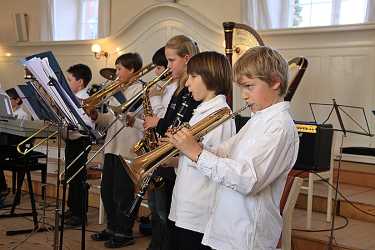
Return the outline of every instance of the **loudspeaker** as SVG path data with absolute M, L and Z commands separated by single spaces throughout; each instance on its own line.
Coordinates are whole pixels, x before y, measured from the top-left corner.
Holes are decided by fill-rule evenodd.
M 17 41 L 21 42 L 28 41 L 29 39 L 29 19 L 27 14 L 25 13 L 16 13 L 15 16 L 15 21 Z
M 299 170 L 318 171 L 324 171 L 329 170 L 330 166 L 331 153 L 333 134 L 333 128 L 331 124 L 318 125 L 316 124 L 304 122 L 296 122 L 298 132 L 300 141 L 299 146 L 299 150 L 297 159 L 293 169 Z

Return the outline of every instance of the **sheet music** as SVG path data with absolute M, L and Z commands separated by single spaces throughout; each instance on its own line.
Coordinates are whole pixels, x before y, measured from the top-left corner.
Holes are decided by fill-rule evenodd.
M 76 127 L 79 127 L 80 123 L 77 116 L 72 113 L 71 109 L 72 107 L 79 117 L 84 117 L 88 115 L 85 112 L 81 107 L 77 107 L 76 103 L 74 102 L 66 92 L 64 88 L 57 86 L 51 85 L 51 78 L 59 85 L 58 79 L 48 63 L 48 58 L 42 58 L 33 57 L 25 62 L 26 67 L 29 69 L 48 94 L 56 103 L 61 109 L 67 119 L 67 123 Z M 84 121 L 87 126 L 91 125 Z M 68 103 L 64 103 L 65 99 Z
M 45 69 L 46 63 L 43 63 L 42 59 L 35 57 L 25 62 L 25 65 L 31 72 L 36 78 L 39 83 L 47 93 L 56 103 L 61 109 L 67 119 L 67 123 L 71 124 L 72 125 L 76 124 L 78 122 L 72 116 L 69 112 L 69 110 L 58 93 L 55 87 L 49 85 L 50 80 L 50 76 L 52 79 L 54 76 L 53 72 L 49 72 L 48 68 Z

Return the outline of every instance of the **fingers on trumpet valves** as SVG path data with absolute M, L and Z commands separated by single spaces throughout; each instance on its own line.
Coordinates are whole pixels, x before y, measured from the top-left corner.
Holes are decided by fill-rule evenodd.
M 184 122 L 181 127 L 182 128 L 190 129 L 191 127 L 189 123 L 185 122 Z

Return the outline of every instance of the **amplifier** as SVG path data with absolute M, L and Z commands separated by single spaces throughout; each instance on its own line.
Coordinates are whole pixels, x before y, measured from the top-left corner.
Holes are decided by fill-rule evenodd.
M 293 169 L 298 170 L 320 171 L 324 171 L 329 170 L 330 166 L 331 153 L 333 134 L 333 128 L 331 124 L 318 124 L 314 123 L 306 122 L 295 121 L 300 140 L 298 156 L 295 164 Z

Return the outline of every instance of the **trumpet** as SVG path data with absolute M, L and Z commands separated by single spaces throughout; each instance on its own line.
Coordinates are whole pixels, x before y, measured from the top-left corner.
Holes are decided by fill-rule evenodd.
M 167 68 L 158 76 L 153 79 L 147 83 L 145 87 L 137 93 L 129 100 L 123 104 L 119 106 L 109 106 L 109 107 L 116 116 L 120 115 L 125 112 L 129 110 L 131 106 L 135 104 L 148 90 L 158 82 L 163 79 L 167 79 L 163 85 L 164 86 L 172 81 L 171 70 Z
M 90 111 L 94 109 L 108 100 L 108 98 L 112 96 L 118 92 L 118 91 L 126 89 L 128 87 L 145 75 L 154 69 L 157 65 L 150 63 L 138 71 L 132 74 L 128 79 L 120 81 L 118 79 L 112 82 L 102 89 L 91 96 L 83 100 L 81 100 L 81 106 L 86 112 Z
M 176 155 L 179 151 L 170 142 L 165 142 L 158 147 L 151 151 L 134 159 L 130 165 L 126 165 L 126 170 L 134 183 L 138 188 L 142 184 L 143 180 L 153 173 L 153 171 L 172 157 Z M 236 116 L 248 107 L 248 105 L 246 105 L 233 114 L 229 108 L 223 108 L 216 111 L 189 128 L 191 133 L 198 139 L 200 139 L 205 135 L 226 121 L 235 117 Z M 179 129 L 182 127 L 188 127 L 184 123 Z
M 129 176 L 134 183 L 138 190 L 134 200 L 126 213 L 126 217 L 134 217 L 143 199 L 152 178 L 154 171 L 172 157 L 179 153 L 179 150 L 174 147 L 172 143 L 166 142 L 153 150 L 136 158 L 129 164 L 124 161 L 123 163 Z M 226 121 L 235 117 L 248 107 L 250 105 L 246 105 L 233 114 L 229 108 L 224 108 L 220 109 L 208 116 L 189 128 L 192 133 L 197 139 L 201 139 L 205 135 Z M 179 129 L 182 127 L 189 127 L 184 123 Z

